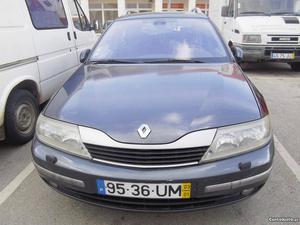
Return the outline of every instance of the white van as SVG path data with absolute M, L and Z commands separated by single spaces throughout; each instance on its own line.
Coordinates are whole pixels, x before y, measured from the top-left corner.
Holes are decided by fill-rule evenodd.
M 219 27 L 226 41 L 231 40 L 235 45 L 241 48 L 244 52 L 244 61 L 249 62 L 261 62 L 266 61 L 285 62 L 289 63 L 294 70 L 300 70 L 300 0 L 232 0 L 222 1 L 218 0 L 219 4 L 212 7 L 210 15 L 212 19 Z M 219 6 L 219 10 L 215 8 Z M 217 11 L 219 15 L 215 15 Z
M 39 105 L 48 100 L 62 85 L 78 67 L 80 63 L 79 58 L 80 52 L 93 46 L 97 38 L 77 0 L 1 0 L 0 13 L 0 140 L 6 139 L 10 142 L 20 144 L 28 142 L 33 136 L 35 124 L 39 110 Z

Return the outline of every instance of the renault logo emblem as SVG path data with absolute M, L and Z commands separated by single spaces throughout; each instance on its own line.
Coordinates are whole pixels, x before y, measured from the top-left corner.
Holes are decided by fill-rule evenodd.
M 150 127 L 146 124 L 142 124 L 137 131 L 138 131 L 139 136 L 143 139 L 147 138 L 151 132 L 151 131 Z

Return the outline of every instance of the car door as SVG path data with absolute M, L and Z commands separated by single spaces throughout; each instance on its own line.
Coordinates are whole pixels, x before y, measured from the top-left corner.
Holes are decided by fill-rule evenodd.
M 75 48 L 75 41 L 71 34 L 73 33 L 72 25 L 72 21 L 68 21 L 66 14 L 66 0 L 25 0 L 26 2 L 33 26 L 32 35 L 38 59 L 38 66 L 40 74 L 41 90 L 41 101 L 48 100 L 55 91 L 59 89 L 64 82 L 74 72 L 78 65 L 76 49 Z
M 226 17 L 223 17 L 222 32 L 223 36 L 227 42 L 233 38 L 233 33 L 234 15 L 234 0 L 230 0 L 229 3 L 228 12 Z
M 68 0 L 69 7 L 72 20 L 73 32 L 73 36 L 75 40 L 76 50 L 77 48 L 78 63 L 79 61 L 80 54 L 83 50 L 87 49 L 91 49 L 95 43 L 97 39 L 97 37 L 94 30 L 92 30 L 89 22 L 85 14 L 77 0 Z

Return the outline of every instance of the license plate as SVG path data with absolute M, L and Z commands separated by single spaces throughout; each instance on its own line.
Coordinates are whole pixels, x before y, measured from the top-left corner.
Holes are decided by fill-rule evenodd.
M 271 58 L 274 59 L 295 59 L 295 53 L 272 53 Z
M 137 183 L 121 182 L 105 180 L 101 179 L 97 179 L 96 184 L 97 182 L 97 188 L 98 194 L 103 195 L 115 196 L 136 198 L 140 198 L 163 199 L 187 199 L 191 197 L 191 182 L 177 183 L 161 183 L 157 184 L 151 183 Z

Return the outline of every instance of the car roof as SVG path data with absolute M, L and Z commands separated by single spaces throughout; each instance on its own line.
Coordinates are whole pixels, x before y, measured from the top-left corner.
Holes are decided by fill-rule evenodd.
M 115 20 L 117 21 L 122 20 L 137 19 L 156 18 L 199 18 L 208 19 L 208 18 L 205 14 L 201 13 L 189 12 L 148 12 L 146 13 L 135 13 L 123 16 L 120 17 Z

